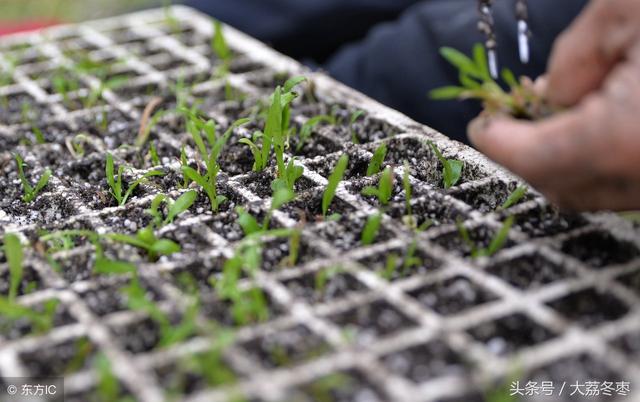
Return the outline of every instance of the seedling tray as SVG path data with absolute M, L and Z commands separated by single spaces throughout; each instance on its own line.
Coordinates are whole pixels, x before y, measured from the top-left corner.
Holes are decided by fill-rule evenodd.
M 224 127 L 290 77 L 305 74 L 314 84 L 316 101 L 303 98 L 293 105 L 293 120 L 300 124 L 313 115 L 334 110 L 347 117 L 357 109 L 366 112 L 354 125 L 322 126 L 298 155 L 297 162 L 305 168 L 296 200 L 273 215 L 276 227 L 303 225 L 299 260 L 295 267 L 282 266 L 290 245 L 276 238 L 267 243 L 257 284 L 267 293 L 269 321 L 240 328 L 232 346 L 224 351 L 224 360 L 238 381 L 212 388 L 193 376 L 181 379 L 190 385 L 172 398 L 191 401 L 224 401 L 242 395 L 251 401 L 468 401 L 483 400 L 483 392 L 517 376 L 524 381 L 554 381 L 556 400 L 580 400 L 557 391 L 578 381 L 630 382 L 632 395 L 640 383 L 640 228 L 614 214 L 565 215 L 556 211 L 533 189 L 516 205 L 503 211 L 498 208 L 521 182 L 474 151 L 320 74 L 315 73 L 227 26 L 225 33 L 235 55 L 229 80 L 232 90 L 245 94 L 243 101 L 225 101 L 225 84 L 210 76 L 219 63 L 209 45 L 214 30 L 209 18 L 185 7 L 172 7 L 173 25 L 167 23 L 166 10 L 153 10 L 85 24 L 59 27 L 34 34 L 12 36 L 0 39 L 0 65 L 10 76 L 0 91 L 0 232 L 15 232 L 35 244 L 41 232 L 71 229 L 132 233 L 150 223 L 146 210 L 156 194 L 179 195 L 181 145 L 192 158 L 195 152 L 180 121 L 169 115 L 151 130 L 165 175 L 142 184 L 125 206 L 117 207 L 109 195 L 104 173 L 106 151 L 112 152 L 117 163 L 133 166 L 125 180 L 138 178 L 153 167 L 132 148 L 144 109 L 155 96 L 168 108 L 175 102 L 171 89 L 180 79 L 192 86 L 189 100 L 202 99 L 205 112 Z M 157 328 L 143 313 L 128 311 L 120 293 L 126 278 L 100 276 L 92 272 L 93 249 L 84 243 L 46 259 L 35 250 L 27 251 L 24 278 L 36 285 L 17 300 L 30 307 L 56 297 L 60 302 L 52 331 L 33 337 L 23 325 L 6 328 L 0 336 L 0 374 L 4 377 L 35 375 L 65 376 L 67 401 L 88 401 L 97 384 L 91 357 L 105 353 L 124 392 L 141 401 L 161 401 L 181 374 L 178 360 L 207 350 L 210 339 L 199 336 L 165 350 L 157 347 Z M 169 311 L 181 312 L 187 295 L 179 276 L 186 271 L 198 280 L 196 288 L 203 296 L 202 317 L 229 323 L 229 307 L 217 300 L 207 278 L 218 273 L 242 236 L 233 205 L 246 205 L 256 214 L 266 215 L 273 169 L 251 174 L 252 155 L 235 141 L 251 132 L 240 128 L 221 156 L 220 190 L 231 201 L 214 215 L 202 195 L 190 210 L 160 232 L 179 243 L 183 251 L 150 263 L 132 247 L 118 246 L 109 252 L 137 264 L 147 296 Z M 373 151 L 383 142 L 389 147 L 385 165 L 393 166 L 399 179 L 407 159 L 413 188 L 412 207 L 420 223 L 430 218 L 434 225 L 417 236 L 403 224 L 404 192 L 397 185 L 374 244 L 360 247 L 360 234 L 367 216 L 375 212 L 377 200 L 360 195 L 362 188 L 378 181 L 364 175 Z M 126 85 L 106 91 L 88 110 L 77 100 L 101 82 L 89 73 L 78 77 L 78 88 L 65 100 L 52 89 L 55 70 L 87 56 L 103 64 L 115 60 L 112 74 L 128 76 Z M 490 258 L 473 259 L 455 224 L 461 220 L 474 240 L 485 245 L 512 214 L 516 218 L 505 247 Z M 340 154 L 348 154 L 351 161 L 330 212 L 342 214 L 338 221 L 319 221 L 321 193 Z M 25 158 L 32 181 L 48 167 L 54 172 L 50 183 L 32 204 L 23 204 L 13 156 L 17 151 Z M 442 189 L 441 166 L 427 143 L 429 139 L 448 157 L 465 161 L 462 181 L 449 190 Z M 401 261 L 415 240 L 420 264 L 384 275 L 387 256 L 395 252 Z M 72 157 L 66 141 L 80 133 L 86 136 L 84 155 Z M 81 348 L 89 353 L 72 370 L 68 369 Z M 332 269 L 323 287 L 317 288 L 318 273 Z M 0 252 L 0 271 L 6 281 L 9 266 Z M 45 135 L 45 143 L 37 145 L 35 126 Z

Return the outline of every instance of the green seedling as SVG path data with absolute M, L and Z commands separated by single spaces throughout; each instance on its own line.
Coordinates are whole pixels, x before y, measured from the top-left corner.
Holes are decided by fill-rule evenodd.
M 416 240 L 414 239 L 409 246 L 404 254 L 401 266 L 398 262 L 400 258 L 397 253 L 392 253 L 387 256 L 385 267 L 381 273 L 380 273 L 382 277 L 388 280 L 391 280 L 401 267 L 401 274 L 407 274 L 410 269 L 422 265 L 422 259 L 416 256 L 417 248 L 418 245 Z
M 385 206 L 388 205 L 393 194 L 394 178 L 394 173 L 392 167 L 387 167 L 383 172 L 379 180 L 378 187 L 367 186 L 362 190 L 362 194 L 364 195 L 377 197 L 380 203 Z
M 181 24 L 179 20 L 175 15 L 171 7 L 172 5 L 172 0 L 163 0 L 164 23 L 169 27 L 171 32 L 175 35 L 179 34 L 181 30 Z
M 290 105 L 299 95 L 292 90 L 300 83 L 306 81 L 306 77 L 295 77 L 288 80 L 283 87 L 278 86 L 271 98 L 271 103 L 268 110 L 264 133 L 255 133 L 253 137 L 253 141 L 249 139 L 241 139 L 239 142 L 249 146 L 254 158 L 254 171 L 262 171 L 269 165 L 272 146 L 274 150 L 278 172 L 278 177 L 282 176 L 285 170 L 284 155 L 285 149 L 289 142 L 289 138 L 291 134 L 290 122 L 291 118 Z M 256 142 L 261 140 L 260 147 Z
M 317 272 L 314 277 L 315 290 L 319 293 L 324 293 L 326 286 L 330 280 L 340 273 L 344 272 L 344 268 L 340 266 L 334 266 L 327 269 L 324 269 Z
M 77 340 L 74 345 L 75 352 L 71 360 L 65 365 L 64 374 L 69 375 L 77 372 L 81 370 L 85 365 L 91 353 L 95 350 L 93 345 L 88 338 L 83 337 Z
M 137 270 L 135 265 L 124 261 L 116 261 L 108 259 L 99 254 L 103 254 L 100 252 L 96 259 L 93 270 L 96 274 L 109 276 L 112 275 L 126 275 L 130 274 L 135 275 L 137 274 Z
M 295 193 L 295 184 L 297 180 L 301 178 L 304 172 L 303 167 L 295 165 L 295 158 L 289 159 L 289 161 L 282 175 L 278 178 L 277 178 L 272 182 L 271 187 L 274 192 L 282 188 L 289 190 L 291 192 Z
M 472 58 L 454 49 L 445 47 L 440 50 L 441 55 L 459 71 L 461 86 L 449 86 L 436 89 L 430 92 L 430 97 L 435 100 L 468 99 L 477 99 L 482 101 L 486 114 L 508 114 L 518 118 L 529 119 L 538 119 L 549 115 L 555 112 L 548 104 L 534 89 L 533 82 L 525 76 L 518 81 L 510 70 L 503 68 L 501 76 L 503 81 L 510 88 L 508 93 L 497 82 L 493 80 L 490 74 L 484 47 L 480 44 L 476 44 L 473 49 L 473 54 Z
M 381 144 L 375 151 L 369 164 L 367 170 L 367 176 L 373 176 L 380 173 L 385 158 L 387 153 L 387 147 L 385 144 Z
M 508 240 L 509 231 L 514 223 L 514 217 L 511 216 L 507 218 L 491 241 L 488 247 L 484 248 L 478 246 L 472 239 L 468 230 L 460 220 L 456 224 L 460 235 L 465 244 L 467 244 L 471 250 L 471 258 L 489 257 L 493 256 L 505 246 Z
M 292 201 L 295 197 L 295 193 L 286 188 L 278 188 L 273 194 L 271 199 L 269 211 L 264 219 L 262 224 L 259 224 L 256 218 L 246 211 L 241 207 L 237 207 L 236 211 L 238 214 L 238 223 L 241 227 L 246 237 L 247 236 L 268 232 L 270 224 L 274 212 L 279 209 L 287 203 Z
M 382 220 L 382 212 L 378 212 L 374 214 L 369 216 L 367 220 L 363 230 L 361 234 L 361 245 L 366 246 L 372 244 L 375 240 L 379 232 Z
M 35 187 L 31 185 L 27 179 L 25 174 L 24 169 L 25 164 L 23 158 L 19 154 L 15 154 L 15 159 L 17 164 L 18 174 L 19 178 L 20 178 L 23 190 L 23 195 L 22 199 L 25 203 L 29 203 L 35 200 L 37 196 L 48 183 L 52 173 L 50 169 L 46 169 L 43 174 L 38 180 Z
M 105 234 L 103 237 L 116 242 L 128 244 L 146 251 L 151 260 L 155 260 L 160 256 L 173 254 L 181 251 L 180 245 L 168 239 L 159 239 L 155 234 L 151 226 L 138 230 L 135 236 L 116 233 Z
M 195 201 L 197 197 L 197 192 L 193 190 L 184 193 L 177 199 L 175 201 L 168 197 L 162 194 L 156 195 L 147 211 L 153 218 L 154 227 L 159 228 L 173 222 L 176 217 L 189 209 Z M 169 208 L 165 219 L 160 209 L 160 208 L 164 202 Z
M 179 362 L 179 370 L 202 377 L 208 386 L 214 387 L 236 383 L 237 378 L 233 371 L 225 364 L 223 354 L 226 349 L 234 342 L 235 334 L 231 330 L 225 329 L 216 329 L 217 334 L 210 347 L 205 352 L 189 356 L 183 359 Z M 182 388 L 186 387 L 186 384 L 182 384 Z
M 335 196 L 337 188 L 339 184 L 343 178 L 348 165 L 349 159 L 347 154 L 343 154 L 338 161 L 333 171 L 329 177 L 327 186 L 323 194 L 322 203 L 322 207 L 323 217 L 327 218 L 326 217 L 330 206 Z
M 211 42 L 211 47 L 215 54 L 223 62 L 218 69 L 217 73 L 219 77 L 224 77 L 228 75 L 230 64 L 233 58 L 233 54 L 227 43 L 224 33 L 223 25 L 220 21 L 214 20 L 213 23 L 214 31 L 214 35 Z
M 234 129 L 248 123 L 248 119 L 241 119 L 234 122 L 221 137 L 217 137 L 216 132 L 216 126 L 213 120 L 205 122 L 192 115 L 187 121 L 187 127 L 196 145 L 199 155 L 203 159 L 206 169 L 206 173 L 202 174 L 187 165 L 182 165 L 182 172 L 185 177 L 199 185 L 204 190 L 208 197 L 213 211 L 217 212 L 221 203 L 227 198 L 217 193 L 217 177 L 220 170 L 220 166 L 218 162 L 218 158 L 223 148 L 232 134 Z M 202 137 L 201 132 L 205 133 L 205 138 L 208 144 L 206 145 Z
M 4 235 L 4 246 L 3 248 L 6 260 L 9 266 L 9 292 L 8 297 L 9 301 L 14 301 L 17 296 L 23 276 L 23 260 L 24 256 L 22 246 L 19 238 L 16 234 L 8 233 Z
M 105 91 L 110 90 L 114 90 L 125 85 L 128 81 L 128 77 L 124 76 L 116 76 L 109 79 L 102 81 L 96 86 L 91 88 L 91 89 L 86 97 L 82 98 L 82 103 L 84 108 L 87 109 L 91 108 L 97 104 L 99 99 L 100 99 Z
M 161 165 L 161 162 L 157 152 L 157 148 L 156 147 L 155 142 L 151 142 L 148 154 L 154 166 L 158 166 Z
M 149 178 L 155 176 L 161 176 L 164 174 L 160 171 L 156 170 L 145 173 L 142 177 L 129 184 L 126 191 L 124 191 L 123 174 L 125 170 L 125 166 L 119 166 L 117 173 L 116 175 L 115 173 L 113 157 L 110 153 L 107 153 L 106 158 L 105 173 L 107 182 L 110 188 L 110 193 L 120 206 L 125 205 L 127 201 L 135 189 Z
M 357 144 L 361 143 L 360 142 L 357 136 L 357 134 L 355 128 L 355 123 L 365 115 L 365 112 L 361 110 L 356 110 L 351 114 L 349 124 L 350 135 L 352 140 L 352 143 Z
M 313 382 L 305 387 L 314 400 L 318 402 L 331 402 L 335 401 L 335 395 L 342 390 L 348 390 L 357 385 L 351 377 L 341 373 L 333 373 L 325 376 Z
M 66 105 L 70 105 L 71 103 L 70 93 L 73 92 L 78 91 L 81 85 L 79 80 L 69 71 L 63 68 L 59 68 L 54 74 L 51 80 L 52 85 L 54 91 L 62 97 L 63 101 Z
M 38 126 L 34 125 L 31 126 L 31 131 L 32 131 L 36 139 L 36 143 L 39 144 L 45 144 L 46 140 L 44 135 L 42 131 Z
M 301 127 L 298 136 L 298 142 L 296 146 L 296 152 L 300 152 L 306 143 L 311 137 L 315 128 L 322 123 L 327 123 L 332 125 L 336 125 L 336 121 L 335 117 L 327 115 L 319 115 L 311 118 L 304 123 Z
M 499 209 L 504 210 L 509 208 L 514 205 L 518 204 L 525 196 L 528 190 L 528 186 L 521 185 L 514 190 L 508 197 L 505 202 L 501 205 Z
M 84 156 L 86 151 L 85 148 L 85 143 L 89 143 L 89 136 L 85 133 L 81 133 L 71 138 L 67 138 L 65 141 L 67 148 L 72 155 L 76 158 L 80 158 Z
M 133 278 L 127 287 L 122 290 L 126 296 L 128 308 L 135 311 L 141 311 L 148 315 L 159 327 L 160 337 L 158 345 L 162 349 L 179 343 L 192 336 L 197 330 L 197 325 L 196 320 L 199 309 L 199 303 L 196 301 L 190 303 L 183 315 L 181 322 L 177 324 L 172 323 L 169 314 L 164 312 L 157 304 L 148 297 L 147 292 L 141 285 L 137 278 Z
M 119 381 L 113 372 L 111 363 L 107 357 L 101 353 L 94 360 L 93 367 L 96 377 L 96 387 L 91 399 L 92 402 L 133 402 L 136 400 L 131 396 L 123 396 L 123 389 L 122 389 Z
M 458 183 L 462 176 L 462 171 L 464 165 L 462 161 L 453 159 L 446 159 L 438 148 L 433 142 L 429 142 L 430 146 L 443 167 L 442 172 L 442 177 L 444 188 L 448 189 L 452 187 Z
M 31 333 L 37 335 L 43 334 L 48 332 L 53 328 L 59 300 L 53 299 L 44 302 L 41 309 L 27 307 L 3 297 L 0 297 L 0 317 L 8 321 L 0 323 L 0 326 L 8 325 L 10 326 L 15 322 L 21 320 L 27 321 L 31 327 Z

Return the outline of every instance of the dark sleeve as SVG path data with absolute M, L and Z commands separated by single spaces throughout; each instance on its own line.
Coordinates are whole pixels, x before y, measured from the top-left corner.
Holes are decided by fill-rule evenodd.
M 470 54 L 473 45 L 484 40 L 483 36 L 477 32 L 477 2 L 472 0 L 432 0 L 422 2 L 410 8 L 396 21 L 384 24 L 372 30 L 364 40 L 343 48 L 324 66 L 332 76 L 382 102 L 460 141 L 466 142 L 466 124 L 479 113 L 480 108 L 475 101 L 457 102 L 432 101 L 426 96 L 430 90 L 441 86 L 458 84 L 457 73 L 439 54 L 439 47 L 449 46 Z M 530 65 L 522 66 L 518 59 L 514 2 L 510 0 L 495 0 L 494 5 L 496 30 L 498 37 L 500 66 L 510 68 L 518 75 L 536 77 L 544 73 L 551 47 L 558 34 L 569 25 L 588 0 L 529 0 L 531 25 L 533 33 Z
M 405 10 L 421 0 L 186 0 L 186 4 L 196 8 L 265 42 L 282 52 L 298 59 L 311 59 L 317 63 L 322 63 L 344 43 L 362 39 L 371 27 L 383 21 L 395 20 Z

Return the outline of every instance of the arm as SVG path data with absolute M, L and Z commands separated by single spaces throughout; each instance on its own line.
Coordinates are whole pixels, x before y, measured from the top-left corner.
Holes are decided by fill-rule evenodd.
M 556 203 L 566 208 L 583 210 L 610 209 L 622 210 L 640 208 L 640 72 L 640 2 L 633 0 L 592 0 L 589 6 L 572 27 L 557 41 L 549 66 L 546 94 L 551 101 L 569 109 L 546 120 L 533 123 L 503 118 L 475 121 L 470 128 L 471 140 L 487 155 L 524 177 Z

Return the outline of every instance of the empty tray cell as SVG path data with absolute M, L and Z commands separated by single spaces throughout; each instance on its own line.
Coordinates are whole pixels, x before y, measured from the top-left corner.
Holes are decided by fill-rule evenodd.
M 284 367 L 290 367 L 327 354 L 331 352 L 330 346 L 320 337 L 312 332 L 306 327 L 301 324 L 289 329 L 275 332 L 257 338 L 239 345 L 250 356 L 257 362 L 266 369 L 270 369 Z
M 549 400 L 560 401 L 594 400 L 599 401 L 616 400 L 614 401 L 627 400 L 617 393 L 618 383 L 629 380 L 610 368 L 604 363 L 589 355 L 582 354 L 577 356 L 569 356 L 558 359 L 528 374 L 525 380 L 520 382 L 520 388 L 524 387 L 527 381 L 536 382 L 539 386 L 544 381 L 549 381 L 553 383 L 549 390 L 553 392 L 553 397 Z M 585 383 L 591 381 L 590 389 L 601 391 L 589 397 L 588 388 Z M 611 390 L 609 396 L 602 392 L 605 388 Z
M 161 337 L 160 328 L 158 324 L 149 318 L 145 318 L 126 324 L 116 325 L 111 328 L 112 338 L 116 340 L 119 346 L 129 352 L 135 354 L 146 353 L 160 347 Z
M 299 136 L 294 137 L 291 142 L 291 146 L 290 151 L 293 155 L 306 158 L 311 158 L 323 156 L 342 151 L 344 148 L 342 144 L 322 134 L 312 133 L 310 137 L 303 142 L 301 142 Z
M 435 340 L 428 343 L 411 347 L 403 350 L 392 353 L 381 358 L 382 362 L 391 373 L 404 378 L 408 378 L 416 383 L 420 383 L 432 380 L 439 377 L 464 375 L 468 367 L 468 363 L 463 356 L 453 350 L 444 342 L 440 340 Z
M 451 253 L 466 257 L 473 257 L 474 249 L 479 253 L 488 249 L 492 242 L 498 235 L 498 231 L 483 225 L 472 228 L 467 228 L 466 232 L 468 233 L 469 239 L 465 239 L 465 232 L 458 228 L 434 238 L 432 241 L 441 246 Z M 501 249 L 496 250 L 496 252 L 506 248 L 512 247 L 515 243 L 507 237 Z
M 5 211 L 9 218 L 10 222 L 16 225 L 28 225 L 30 224 L 47 225 L 51 227 L 60 225 L 69 217 L 77 213 L 75 207 L 66 196 L 60 193 L 55 193 L 45 194 L 47 189 L 46 187 L 33 202 L 26 204 L 21 200 L 22 194 L 14 196 L 13 200 L 9 199 L 6 201 L 14 201 L 7 205 L 0 202 L 0 208 Z M 42 173 L 37 175 L 38 180 Z
M 98 351 L 98 347 L 85 337 L 69 340 L 41 349 L 22 352 L 19 356 L 21 361 L 27 369 L 30 376 L 37 377 L 55 377 L 61 373 L 72 374 L 91 367 L 94 357 Z
M 342 329 L 347 339 L 352 339 L 358 344 L 363 346 L 371 343 L 378 338 L 390 335 L 416 326 L 416 323 L 397 308 L 382 299 L 371 303 L 353 307 L 345 311 L 333 314 L 327 318 Z
M 458 314 L 470 309 L 492 301 L 497 300 L 496 296 L 488 290 L 474 283 L 467 278 L 460 276 L 456 276 L 446 280 L 420 287 L 408 293 L 415 298 L 423 305 L 433 310 L 442 315 L 453 315 Z
M 517 288 L 525 290 L 536 289 L 542 286 L 556 282 L 561 280 L 575 277 L 575 274 L 562 265 L 559 265 L 551 261 L 539 253 L 525 255 L 497 263 L 491 264 L 486 270 L 490 273 L 504 280 Z
M 70 314 L 67 309 L 58 299 L 53 298 L 32 306 L 22 306 L 30 310 L 30 314 L 24 314 L 19 317 L 13 317 L 5 315 L 0 315 L 0 336 L 8 340 L 12 340 L 32 336 L 41 336 L 49 333 L 52 329 L 75 323 L 74 319 Z M 18 307 L 13 307 L 14 310 Z
M 284 285 L 293 296 L 310 304 L 327 302 L 333 300 L 341 298 L 352 292 L 361 292 L 367 289 L 365 285 L 355 278 L 352 274 L 344 272 L 340 267 L 329 267 L 297 277 L 283 281 Z
M 600 268 L 610 265 L 623 264 L 639 256 L 640 252 L 636 246 L 626 241 L 618 239 L 606 232 L 595 231 L 583 234 L 569 239 L 564 242 L 561 249 L 565 253 L 578 259 L 591 267 Z
M 354 370 L 331 373 L 312 381 L 299 386 L 296 390 L 291 392 L 291 396 L 286 400 L 293 402 L 351 402 L 355 401 L 364 402 L 381 402 L 391 400 L 389 396 L 380 388 L 380 384 L 375 384 L 367 380 L 364 375 Z
M 420 246 L 410 243 L 407 247 L 400 249 L 393 249 L 376 253 L 370 256 L 365 257 L 358 261 L 363 266 L 378 273 L 381 277 L 390 281 L 431 274 L 438 271 L 442 263 L 438 260 L 431 256 Z
M 547 303 L 547 305 L 551 307 L 560 313 L 568 320 L 579 324 L 585 327 L 592 327 L 608 321 L 613 321 L 621 318 L 627 314 L 629 307 L 616 297 L 608 292 L 602 291 L 598 289 L 588 288 Z
M 487 183 L 462 190 L 463 189 L 455 189 L 450 194 L 454 197 L 464 202 L 482 213 L 487 213 L 495 211 L 501 207 L 516 188 L 518 188 L 518 184 L 514 182 L 506 183 L 502 181 L 492 180 Z M 528 192 L 518 203 L 522 203 L 533 198 Z
M 587 223 L 586 219 L 580 215 L 576 214 L 560 212 L 555 208 L 551 206 L 537 206 L 533 209 L 522 213 L 515 214 L 515 227 L 529 236 L 535 238 L 549 236 L 553 236 L 560 233 L 568 232 L 586 225 Z
M 515 353 L 521 349 L 538 345 L 547 341 L 555 337 L 555 333 L 534 321 L 526 315 L 519 313 L 492 321 L 483 323 L 467 330 L 475 339 L 483 344 L 491 353 L 502 356 Z

